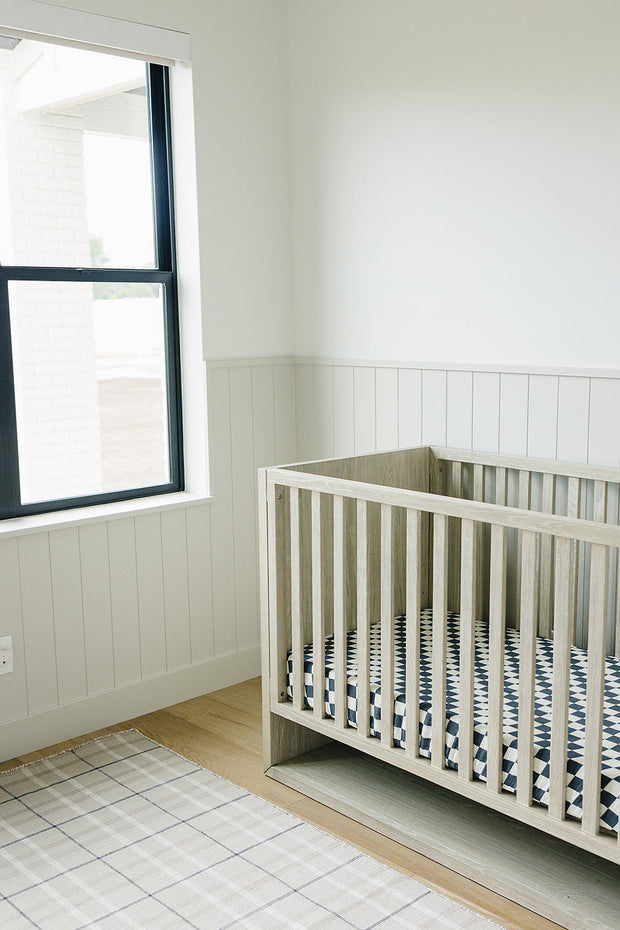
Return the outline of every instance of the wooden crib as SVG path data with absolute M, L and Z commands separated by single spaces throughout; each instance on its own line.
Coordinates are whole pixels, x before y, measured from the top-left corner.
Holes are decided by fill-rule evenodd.
M 282 764 L 322 745 L 338 743 L 434 784 L 619 864 L 620 764 L 615 772 L 615 731 L 608 733 L 609 676 L 618 673 L 620 697 L 620 662 L 606 657 L 620 656 L 619 513 L 620 470 L 442 448 L 421 448 L 263 469 L 259 473 L 265 768 L 283 781 Z M 547 662 L 549 743 L 541 757 L 539 742 L 540 668 Z M 577 661 L 583 674 L 583 732 L 573 732 L 580 714 L 572 708 Z M 514 739 L 507 738 L 508 677 L 514 690 Z M 474 658 L 484 649 L 484 698 L 480 697 Z M 398 740 L 397 718 L 410 722 L 408 739 Z M 570 770 L 583 785 L 574 804 Z M 516 656 L 516 679 L 506 663 Z M 536 792 L 544 766 L 544 790 Z M 483 721 L 477 701 L 486 701 Z

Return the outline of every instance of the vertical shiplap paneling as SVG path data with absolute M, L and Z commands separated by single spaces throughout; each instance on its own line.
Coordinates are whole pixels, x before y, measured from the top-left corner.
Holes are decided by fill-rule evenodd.
M 14 662 L 14 672 L 10 675 L 0 676 L 0 724 L 26 715 L 28 711 L 21 596 L 17 539 L 0 540 L 0 635 L 12 635 Z
M 213 658 L 214 652 L 213 599 L 211 569 L 211 543 L 210 506 L 205 504 L 188 508 L 186 514 L 188 588 L 191 654 L 193 664 Z
M 211 544 L 212 576 L 214 580 L 213 595 L 215 650 L 216 655 L 234 651 L 236 647 L 236 606 L 232 490 L 231 418 L 230 412 L 229 369 L 216 367 L 209 370 L 208 380 L 209 390 L 209 415 L 211 454 L 212 492 L 214 499 L 211 508 Z
M 191 663 L 188 581 L 186 523 L 186 512 L 183 508 L 161 512 L 161 528 L 164 606 L 167 670 L 170 671 L 187 666 Z
M 472 437 L 473 415 L 472 405 L 473 383 L 473 373 L 466 371 L 447 371 L 447 389 L 446 444 L 450 447 L 462 449 L 472 449 Z
M 354 371 L 355 413 L 355 454 L 371 453 L 375 451 L 376 392 L 375 387 L 375 369 L 370 367 L 356 367 Z
M 558 378 L 554 376 L 540 375 L 529 375 L 528 437 L 528 456 L 550 459 L 556 459 L 557 452 Z
M 232 502 L 234 540 L 234 564 L 237 649 L 254 644 L 258 641 L 256 600 L 258 588 L 257 570 L 256 505 L 254 434 L 255 425 L 260 429 L 261 424 L 254 424 L 252 390 L 252 370 L 246 366 L 230 369 L 230 424 L 231 446 Z M 272 449 L 274 433 L 273 412 L 273 377 L 270 369 L 266 397 L 271 393 L 271 403 L 265 404 L 263 413 L 264 429 L 272 439 Z
M 294 462 L 296 457 L 295 446 L 295 423 L 296 411 L 295 388 L 295 375 L 294 366 L 290 364 L 273 366 L 273 399 L 275 438 L 275 449 L 273 462 L 263 462 L 262 464 L 289 464 Z M 257 459 L 255 467 L 259 467 L 261 463 Z M 256 454 L 256 428 L 255 430 L 255 456 Z M 253 370 L 253 380 L 257 369 Z
M 354 371 L 351 366 L 335 366 L 333 370 L 334 412 L 334 456 L 339 457 L 345 457 L 354 454 L 355 448 L 355 432 L 354 427 L 355 415 Z
M 419 446 L 422 440 L 422 372 L 418 369 L 401 368 L 398 372 L 398 402 L 399 406 L 398 417 L 399 447 L 404 448 Z
M 586 463 L 588 455 L 588 430 L 589 422 L 590 378 L 568 377 L 559 377 L 558 382 L 557 456 L 560 461 Z
M 500 377 L 499 447 L 500 453 L 523 455 L 527 455 L 528 421 L 528 406 L 529 384 L 527 375 L 521 374 L 502 373 Z
M 331 365 L 322 364 L 315 367 L 313 375 L 314 409 L 314 446 L 313 457 L 324 458 L 330 458 L 334 456 L 334 409 L 333 386 L 333 369 Z
M 58 694 L 52 592 L 48 533 L 39 533 L 19 537 L 18 544 L 26 673 L 27 677 L 28 713 L 32 714 L 58 705 Z
M 80 551 L 79 530 L 73 527 L 56 530 L 49 534 L 51 574 L 56 652 L 56 664 L 58 684 L 58 697 L 60 705 L 86 697 L 87 691 Z
M 113 689 L 115 684 L 108 546 L 107 523 L 92 523 L 80 526 L 79 531 L 80 559 L 82 579 L 82 595 L 87 688 L 90 695 Z
M 290 382 L 280 385 L 278 366 L 263 366 L 254 366 L 251 370 L 251 396 L 249 409 L 252 419 L 252 423 L 246 440 L 247 445 L 246 454 L 251 455 L 255 468 L 288 463 L 285 459 L 279 461 L 277 452 L 279 427 L 277 409 L 281 410 L 283 416 L 290 416 L 290 405 L 282 406 L 282 398 L 278 398 L 278 391 L 291 386 Z M 294 422 L 290 423 L 294 434 Z M 231 425 L 231 437 L 234 430 Z M 281 406 L 275 407 L 278 401 Z M 294 382 L 292 388 L 294 393 Z
M 142 665 L 142 678 L 150 678 L 163 674 L 166 670 L 166 652 L 165 623 L 163 597 L 163 572 L 161 542 L 161 522 L 159 513 L 140 514 L 135 517 L 136 558 L 139 619 Z
M 447 375 L 446 371 L 432 370 L 423 370 L 422 375 L 422 443 L 446 446 L 446 407 Z
M 620 379 L 592 378 L 591 383 L 589 430 L 589 449 L 588 460 L 590 464 L 597 464 L 617 467 L 620 462 L 620 431 L 617 427 L 618 415 L 620 408 Z
M 472 430 L 473 448 L 480 451 L 497 452 L 499 448 L 500 377 L 498 373 L 488 372 L 474 372 L 473 377 L 473 426 Z
M 109 521 L 108 526 L 108 540 L 110 587 L 115 679 L 116 687 L 120 687 L 139 681 L 141 677 L 141 651 L 138 600 L 135 524 L 132 517 Z
M 301 461 L 316 459 L 314 451 L 314 437 L 315 433 L 314 416 L 314 389 L 313 366 L 308 364 L 296 365 L 295 374 L 296 408 L 296 458 Z
M 376 411 L 380 411 L 380 415 L 376 416 L 376 436 L 375 443 L 377 451 L 385 451 L 398 448 L 399 443 L 398 428 L 399 424 L 398 385 L 398 370 L 394 368 L 377 368 L 376 373 Z

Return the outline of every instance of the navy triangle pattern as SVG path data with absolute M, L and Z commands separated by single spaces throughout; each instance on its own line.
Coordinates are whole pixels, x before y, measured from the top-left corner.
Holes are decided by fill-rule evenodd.
M 602 754 L 601 804 L 601 827 L 618 832 L 620 809 L 620 659 L 608 656 L 606 663 L 605 701 Z M 587 670 L 587 651 L 572 647 L 566 786 L 566 814 L 580 820 L 582 807 Z M 533 770 L 533 800 L 548 807 L 553 663 L 553 641 L 538 637 L 537 642 L 535 724 Z M 503 785 L 505 790 L 516 792 L 519 658 L 519 631 L 506 629 L 503 725 Z M 489 646 L 488 624 L 475 621 L 474 748 L 473 770 L 475 779 L 486 780 Z M 460 622 L 458 613 L 449 612 L 446 681 L 447 696 L 445 761 L 449 768 L 457 769 L 459 753 L 459 664 Z M 430 758 L 432 711 L 431 655 L 432 651 L 432 610 L 422 610 L 420 621 L 420 653 L 421 657 L 418 738 L 421 755 Z M 406 619 L 398 616 L 395 621 L 394 644 L 395 696 L 393 714 L 394 746 L 405 748 L 407 736 L 405 684 Z M 377 621 L 370 628 L 370 735 L 379 738 L 381 731 L 381 704 L 380 625 Z M 357 727 L 357 630 L 347 632 L 347 670 L 348 726 Z M 335 717 L 334 637 L 328 637 L 325 647 L 324 701 L 326 717 Z M 305 706 L 314 708 L 313 646 L 304 646 L 304 672 Z M 287 695 L 292 698 L 292 656 L 288 654 Z

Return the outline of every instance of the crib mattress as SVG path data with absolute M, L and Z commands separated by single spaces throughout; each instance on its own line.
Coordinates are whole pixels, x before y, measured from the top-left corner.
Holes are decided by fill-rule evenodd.
M 620 811 L 620 659 L 608 657 L 606 663 L 605 701 L 602 754 L 601 827 L 618 832 Z M 566 813 L 572 817 L 581 819 L 586 702 L 587 651 L 572 647 L 568 744 Z M 553 641 L 538 637 L 537 644 L 535 722 L 533 773 L 533 800 L 548 807 L 553 655 Z M 519 647 L 519 631 L 506 629 L 503 728 L 503 783 L 506 790 L 516 792 Z M 475 621 L 474 737 L 473 775 L 475 779 L 486 780 L 488 705 L 489 635 L 487 623 Z M 458 768 L 459 744 L 459 614 L 449 612 L 448 619 L 446 686 L 446 766 Z M 419 722 L 417 736 L 421 755 L 430 758 L 432 707 L 431 653 L 432 649 L 432 612 L 429 608 L 421 613 Z M 394 745 L 405 748 L 407 738 L 405 683 L 406 620 L 399 616 L 395 622 L 394 644 L 395 696 L 393 711 Z M 370 735 L 379 738 L 381 730 L 381 705 L 380 626 L 378 622 L 370 626 Z M 347 697 L 349 726 L 357 727 L 357 630 L 347 633 Z M 334 695 L 335 689 L 333 636 L 325 644 L 324 696 L 326 716 L 335 717 Z M 304 646 L 304 674 L 305 706 L 314 708 L 314 681 L 313 646 Z M 288 655 L 287 695 L 292 698 L 292 656 Z

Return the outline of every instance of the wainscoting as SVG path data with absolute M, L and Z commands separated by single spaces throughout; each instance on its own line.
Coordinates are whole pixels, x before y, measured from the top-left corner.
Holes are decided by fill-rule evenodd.
M 296 453 L 299 460 L 387 450 L 428 443 L 485 451 L 493 451 L 614 466 L 620 465 L 620 431 L 617 426 L 620 409 L 620 374 L 570 371 L 485 370 L 427 365 L 422 366 L 299 359 L 296 368 Z
M 256 529 L 256 469 L 262 465 L 294 460 L 294 370 L 290 360 L 260 360 L 209 365 L 208 384 L 212 500 L 147 513 L 91 519 L 81 524 L 24 531 L 5 523 L 0 541 L 0 634 L 13 636 L 14 673 L 0 677 L 0 760 L 120 719 L 253 677 L 260 669 Z
M 256 470 L 259 466 L 431 443 L 612 465 L 620 465 L 620 377 L 608 372 L 496 371 L 311 359 L 218 360 L 207 364 L 211 500 L 155 511 L 89 519 L 82 523 L 23 531 L 5 524 L 0 539 L 0 635 L 13 635 L 14 673 L 0 677 L 0 759 L 11 757 L 101 726 L 252 677 L 260 671 L 256 523 Z

